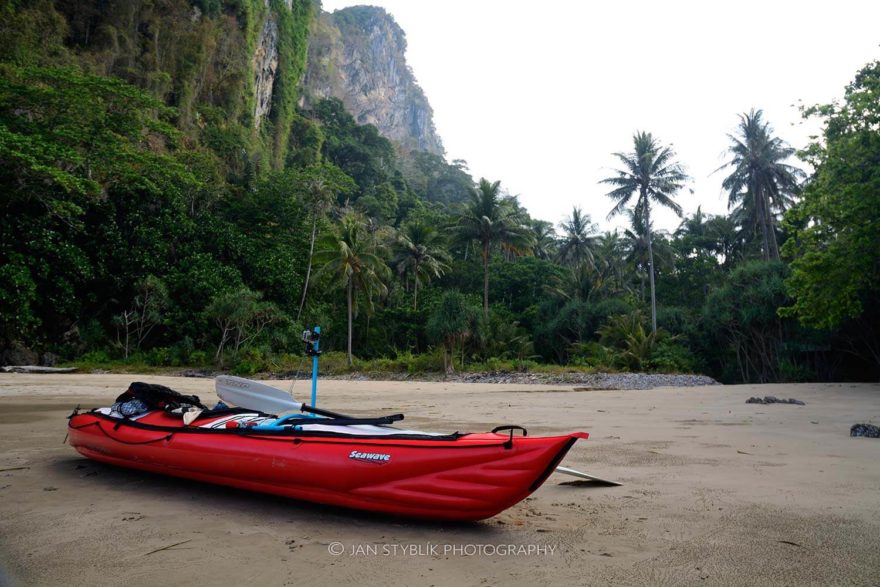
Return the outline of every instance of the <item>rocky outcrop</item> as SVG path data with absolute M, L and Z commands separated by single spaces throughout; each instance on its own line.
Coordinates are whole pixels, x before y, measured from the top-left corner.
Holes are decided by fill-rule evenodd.
M 278 64 L 278 27 L 274 16 L 269 16 L 265 21 L 260 34 L 254 56 L 254 71 L 255 103 L 254 124 L 258 129 L 263 118 L 269 114 L 272 106 L 272 95 Z
M 390 15 L 381 8 L 366 6 L 357 6 L 335 11 L 331 14 L 322 13 L 313 22 L 304 87 L 304 101 L 330 97 L 339 98 L 360 124 L 373 124 L 386 137 L 397 143 L 403 151 L 418 150 L 443 155 L 443 145 L 433 125 L 433 112 L 405 59 L 406 41 L 405 34 Z

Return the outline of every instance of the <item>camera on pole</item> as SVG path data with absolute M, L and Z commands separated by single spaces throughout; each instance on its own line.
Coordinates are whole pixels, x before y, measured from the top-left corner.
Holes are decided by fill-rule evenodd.
M 302 341 L 306 344 L 305 353 L 309 356 L 316 356 L 321 354 L 319 348 L 320 330 L 317 326 L 314 330 L 304 330 L 302 334 Z

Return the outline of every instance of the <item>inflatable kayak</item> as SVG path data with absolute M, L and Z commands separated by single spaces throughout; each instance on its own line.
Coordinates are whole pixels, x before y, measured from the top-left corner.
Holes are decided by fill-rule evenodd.
M 119 402 L 113 407 L 73 413 L 69 420 L 69 442 L 81 455 L 105 463 L 319 503 L 403 516 L 443 520 L 477 520 L 491 517 L 519 502 L 540 487 L 577 440 L 589 438 L 582 432 L 550 437 L 529 437 L 520 426 L 503 426 L 486 433 L 435 434 L 396 428 L 389 424 L 403 418 L 399 415 L 376 418 L 354 418 L 335 414 L 317 417 L 304 414 L 282 417 L 243 408 L 198 409 L 186 419 L 164 407 L 147 406 L 139 414 L 128 416 Z

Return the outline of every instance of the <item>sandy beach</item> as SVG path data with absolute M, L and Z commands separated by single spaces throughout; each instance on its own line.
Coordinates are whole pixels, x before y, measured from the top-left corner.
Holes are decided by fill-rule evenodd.
M 212 379 L 112 375 L 0 375 L 0 584 L 23 585 L 389 585 L 493 585 L 516 584 L 593 585 L 878 585 L 880 563 L 880 440 L 849 437 L 850 425 L 861 422 L 880 423 L 880 384 L 818 384 L 660 388 L 648 391 L 575 391 L 577 386 L 398 382 L 323 381 L 318 405 L 363 415 L 403 411 L 408 427 L 440 431 L 484 431 L 501 424 L 518 424 L 539 435 L 584 430 L 592 437 L 575 445 L 563 464 L 625 484 L 620 487 L 599 486 L 556 474 L 527 500 L 489 520 L 466 524 L 442 524 L 393 519 L 116 468 L 88 461 L 64 443 L 67 416 L 76 404 L 89 408 L 108 404 L 134 380 L 151 381 L 215 402 Z M 806 406 L 745 404 L 750 395 L 802 399 Z M 293 391 L 306 398 L 308 383 L 298 382 Z

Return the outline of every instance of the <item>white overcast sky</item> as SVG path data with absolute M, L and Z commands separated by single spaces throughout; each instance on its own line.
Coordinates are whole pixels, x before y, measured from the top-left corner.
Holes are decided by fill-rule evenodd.
M 578 204 L 604 229 L 624 223 L 605 221 L 612 204 L 599 180 L 610 175 L 615 162 L 611 152 L 631 150 L 634 131 L 647 130 L 675 149 L 694 181 L 676 198 L 686 211 L 726 212 L 726 198 L 721 192 L 722 172 L 712 174 L 725 160 L 726 134 L 736 128 L 738 113 L 760 107 L 779 136 L 799 149 L 819 127 L 803 124 L 796 105 L 830 101 L 841 97 L 845 86 L 863 65 L 880 57 L 880 0 L 800 1 L 681 1 L 615 0 L 606 2 L 491 0 L 375 0 L 369 4 L 385 7 L 407 34 L 407 60 L 434 109 L 434 121 L 450 159 L 466 159 L 473 177 L 500 181 L 536 217 L 558 223 Z M 679 221 L 670 213 L 657 217 L 658 228 L 674 229 Z M 328 11 L 365 2 L 323 0 L 323 9 Z

